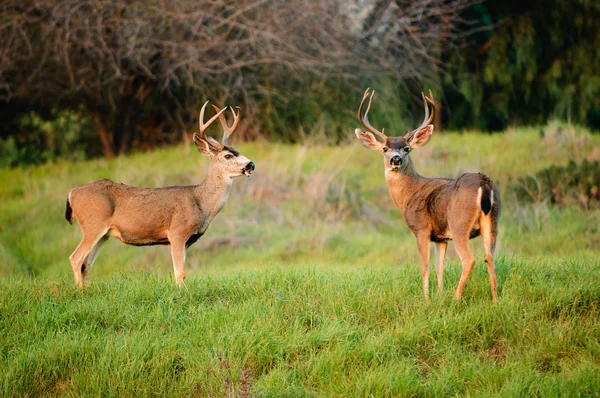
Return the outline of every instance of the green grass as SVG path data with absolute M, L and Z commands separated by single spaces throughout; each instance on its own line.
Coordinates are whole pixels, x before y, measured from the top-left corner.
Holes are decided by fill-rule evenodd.
M 81 294 L 76 292 L 69 277 L 54 281 L 13 279 L 1 281 L 0 324 L 4 333 L 1 348 L 4 365 L 0 377 L 1 395 L 101 395 L 252 396 L 400 396 L 412 395 L 539 396 L 586 394 L 592 396 L 600 390 L 600 291 L 597 284 L 600 264 L 524 262 L 503 258 L 498 263 L 501 296 L 497 305 L 491 306 L 486 274 L 482 266 L 474 272 L 462 303 L 453 302 L 451 292 L 433 296 L 429 305 L 422 300 L 417 267 L 329 270 L 319 267 L 272 264 L 261 271 L 239 271 L 226 276 L 206 275 L 189 281 L 186 289 L 177 289 L 170 280 L 150 275 L 124 274 L 103 279 Z M 459 267 L 452 267 L 447 274 L 449 285 L 455 285 L 459 277 Z
M 258 143 L 235 146 L 258 165 L 254 177 L 236 180 L 229 201 L 202 238 L 188 250 L 186 289 L 175 288 L 168 247 L 130 247 L 109 239 L 94 266 L 92 287 L 80 293 L 74 288 L 68 257 L 81 238 L 77 227 L 64 221 L 64 202 L 70 189 L 103 177 L 138 186 L 163 186 L 201 182 L 209 162 L 193 149 L 180 147 L 106 161 L 55 164 L 26 169 L 0 170 L 0 395 L 7 396 L 149 396 L 443 396 L 597 396 L 600 389 L 600 212 L 571 208 L 554 208 L 544 202 L 526 206 L 515 202 L 508 187 L 510 181 L 554 164 L 566 164 L 570 158 L 599 157 L 600 137 L 558 126 L 547 130 L 543 138 L 536 129 L 512 130 L 503 135 L 437 134 L 429 145 L 412 154 L 417 168 L 423 175 L 455 177 L 466 171 L 482 171 L 497 181 L 503 201 L 497 262 L 499 302 L 492 306 L 480 238 L 470 242 L 479 261 L 458 304 L 451 298 L 461 270 L 453 249 L 449 249 L 444 293 L 438 294 L 433 275 L 431 302 L 423 301 L 415 241 L 386 191 L 380 156 L 352 142 L 336 147 Z

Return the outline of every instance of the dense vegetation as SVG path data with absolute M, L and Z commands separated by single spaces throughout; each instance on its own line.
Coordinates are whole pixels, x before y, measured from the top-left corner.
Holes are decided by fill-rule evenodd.
M 480 238 L 471 242 L 478 262 L 459 304 L 451 299 L 460 274 L 460 265 L 450 244 L 444 293 L 438 294 L 433 278 L 431 303 L 422 300 L 416 245 L 385 189 L 380 156 L 349 140 L 336 146 L 251 143 L 234 146 L 258 164 L 253 177 L 236 180 L 229 201 L 204 236 L 188 250 L 186 289 L 174 286 L 168 247 L 129 247 L 110 239 L 94 266 L 92 287 L 79 294 L 74 287 L 68 257 L 80 239 L 79 230 L 64 220 L 64 202 L 69 189 L 102 177 L 146 187 L 197 183 L 203 178 L 207 163 L 194 149 L 182 146 L 106 161 L 62 162 L 23 169 L 0 170 L 0 225 L 0 356 L 0 396 L 156 395 L 182 396 L 429 396 L 452 395 L 505 396 L 594 396 L 600 388 L 600 212 L 571 203 L 554 207 L 549 200 L 519 200 L 513 186 L 520 177 L 533 176 L 546 168 L 566 166 L 571 158 L 598 161 L 599 136 L 565 125 L 551 125 L 542 137 L 537 129 L 511 129 L 500 135 L 442 133 L 412 155 L 418 171 L 427 176 L 456 176 L 467 171 L 483 171 L 497 181 L 503 200 L 497 263 L 499 302 L 492 306 Z
M 551 117 L 590 126 L 598 130 L 600 126 L 600 80 L 596 71 L 600 68 L 600 57 L 593 56 L 594 49 L 600 48 L 600 30 L 598 26 L 600 15 L 600 2 L 584 0 L 508 0 L 504 1 L 485 1 L 465 11 L 467 19 L 476 21 L 477 27 L 488 27 L 468 37 L 469 44 L 460 54 L 449 54 L 448 64 L 449 72 L 444 79 L 443 90 L 451 110 L 448 114 L 446 124 L 454 128 L 469 127 L 494 131 L 503 130 L 509 125 L 545 124 Z
M 41 163 L 58 158 L 109 157 L 135 149 L 145 150 L 186 140 L 196 123 L 197 110 L 204 101 L 242 106 L 244 119 L 240 134 L 251 140 L 260 137 L 295 143 L 311 132 L 325 129 L 329 137 L 338 142 L 355 122 L 354 113 L 362 92 L 368 85 L 378 90 L 380 98 L 373 120 L 390 130 L 407 131 L 420 116 L 419 92 L 431 88 L 439 99 L 436 128 L 501 131 L 512 125 L 542 125 L 552 118 L 600 129 L 600 58 L 593 52 L 600 47 L 600 4 L 586 0 L 533 0 L 485 1 L 457 0 L 277 1 L 249 0 L 242 5 L 222 0 L 208 2 L 187 0 L 139 2 L 132 6 L 110 0 L 26 2 L 11 0 L 0 5 L 0 34 L 7 39 L 0 42 L 0 96 L 4 110 L 0 115 L 0 165 L 12 166 Z

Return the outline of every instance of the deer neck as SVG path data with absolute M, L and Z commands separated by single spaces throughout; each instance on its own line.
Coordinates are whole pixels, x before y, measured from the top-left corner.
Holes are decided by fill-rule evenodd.
M 407 156 L 404 163 L 396 172 L 386 168 L 385 175 L 388 188 L 393 200 L 404 215 L 405 208 L 406 204 L 412 195 L 417 192 L 420 186 L 426 179 L 426 178 L 418 174 L 410 157 Z
M 205 215 L 210 221 L 222 209 L 228 199 L 233 181 L 231 177 L 218 170 L 211 166 L 209 166 L 207 177 L 201 184 L 196 187 L 196 195 L 200 208 Z

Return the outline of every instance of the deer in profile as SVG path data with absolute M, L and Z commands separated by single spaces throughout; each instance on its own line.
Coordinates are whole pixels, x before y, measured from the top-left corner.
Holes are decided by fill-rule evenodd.
M 234 177 L 251 175 L 255 167 L 254 163 L 226 143 L 238 125 L 240 113 L 230 108 L 233 115 L 232 126 L 228 125 L 223 113 L 227 108 L 220 109 L 213 105 L 217 113 L 207 123 L 203 122 L 207 101 L 201 109 L 199 117 L 199 133 L 192 136 L 199 152 L 209 157 L 210 161 L 206 179 L 198 185 L 157 188 L 139 188 L 118 183 L 105 179 L 71 190 L 67 198 L 65 218 L 72 224 L 74 217 L 78 221 L 82 234 L 82 240 L 69 258 L 77 287 L 81 288 L 83 283 L 89 286 L 91 269 L 101 247 L 111 235 L 125 244 L 138 246 L 155 245 L 170 245 L 176 284 L 182 285 L 185 277 L 184 266 L 187 248 L 195 242 L 204 234 L 212 220 L 224 206 L 228 198 Z M 218 118 L 224 130 L 222 143 L 206 136 L 205 131 Z
M 416 239 L 420 258 L 423 293 L 427 299 L 429 291 L 429 241 L 436 243 L 436 272 L 439 292 L 443 289 L 444 259 L 448 241 L 453 239 L 456 251 L 462 263 L 462 272 L 454 298 L 460 299 L 475 262 L 469 246 L 469 239 L 482 235 L 493 300 L 497 302 L 497 290 L 493 259 L 498 230 L 498 222 L 500 211 L 500 198 L 497 188 L 490 178 L 480 173 L 465 173 L 457 179 L 439 178 L 426 178 L 417 173 L 410 156 L 411 151 L 428 143 L 431 137 L 434 127 L 431 123 L 435 112 L 435 104 L 431 90 L 428 97 L 422 94 L 425 111 L 424 120 L 418 128 L 402 136 L 389 138 L 385 133 L 374 128 L 368 121 L 368 115 L 373 101 L 374 91 L 370 94 L 368 106 L 363 116 L 363 107 L 369 94 L 367 88 L 358 110 L 358 119 L 367 131 L 356 129 L 355 134 L 363 147 L 378 151 L 383 155 L 386 182 L 392 198 L 404 217 L 408 227 Z M 430 116 L 428 103 L 433 107 Z

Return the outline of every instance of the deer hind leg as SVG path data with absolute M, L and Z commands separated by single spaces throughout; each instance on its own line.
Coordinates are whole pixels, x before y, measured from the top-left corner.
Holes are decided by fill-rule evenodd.
M 444 262 L 447 246 L 447 242 L 438 242 L 436 245 L 436 270 L 438 286 L 438 291 L 441 292 L 443 291 L 443 282 Z
M 480 220 L 480 229 L 484 245 L 486 256 L 485 260 L 487 264 L 493 301 L 497 303 L 497 286 L 494 263 L 492 258 L 495 246 L 496 237 L 493 229 L 491 217 L 489 213 L 487 216 L 482 213 Z
M 429 236 L 421 235 L 417 237 L 417 244 L 420 256 L 420 260 L 422 279 L 422 285 L 424 296 L 428 299 L 429 291 Z
M 105 229 L 97 233 L 83 232 L 83 238 L 75 250 L 70 256 L 69 258 L 74 275 L 75 283 L 78 288 L 82 288 L 83 274 L 86 270 L 86 266 L 85 264 L 86 260 L 98 242 L 105 236 L 107 229 Z
M 109 238 L 108 233 L 98 240 L 98 241 L 87 256 L 81 268 L 82 273 L 83 283 L 87 286 L 89 286 L 91 282 L 91 270 L 96 259 L 102 246 Z
M 462 263 L 462 271 L 458 286 L 454 297 L 458 300 L 460 300 L 469 276 L 475 264 L 475 260 L 470 250 L 468 242 L 469 238 L 468 233 L 464 233 L 454 237 L 454 243 L 456 251 Z
M 171 253 L 173 262 L 174 272 L 174 276 L 176 284 L 180 286 L 184 285 L 185 274 L 184 270 L 184 266 L 186 255 L 186 239 L 179 237 L 169 237 L 171 248 Z

